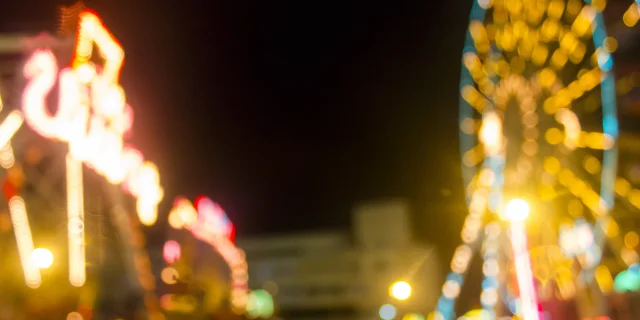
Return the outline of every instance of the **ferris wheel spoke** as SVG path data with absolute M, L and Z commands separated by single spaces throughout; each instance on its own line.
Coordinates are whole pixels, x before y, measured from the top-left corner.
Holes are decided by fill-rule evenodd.
M 473 85 L 467 85 L 462 88 L 461 93 L 461 97 L 479 113 L 483 112 L 489 107 L 493 104 L 485 95 L 477 90 Z
M 554 114 L 564 108 L 571 108 L 571 103 L 584 96 L 585 93 L 589 92 L 599 86 L 604 81 L 605 77 L 602 77 L 602 72 L 598 66 L 588 71 L 584 72 L 575 80 L 544 101 L 543 106 L 545 113 L 550 114 Z M 556 82 L 556 75 L 552 73 L 547 72 L 543 73 L 545 77 L 540 79 L 540 81 L 552 84 Z

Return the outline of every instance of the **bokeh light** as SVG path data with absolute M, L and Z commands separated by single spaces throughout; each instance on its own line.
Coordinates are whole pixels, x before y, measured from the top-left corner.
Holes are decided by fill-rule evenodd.
M 379 315 L 381 319 L 386 320 L 390 320 L 394 319 L 397 313 L 396 309 L 393 305 L 389 304 L 384 304 L 386 305 L 381 306 L 379 310 Z
M 410 284 L 405 281 L 399 281 L 395 283 L 390 287 L 390 295 L 395 298 L 399 300 L 405 300 L 409 298 L 411 294 L 412 290 Z
M 34 250 L 33 251 L 31 257 L 33 264 L 37 267 L 41 269 L 45 269 L 50 267 L 53 263 L 53 255 L 50 250 L 49 250 L 45 248 L 38 248 Z

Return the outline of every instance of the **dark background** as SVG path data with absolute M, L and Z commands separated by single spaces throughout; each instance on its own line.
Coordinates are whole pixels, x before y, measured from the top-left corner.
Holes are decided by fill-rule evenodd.
M 365 3 L 258 1 L 96 1 L 85 2 L 103 17 L 104 22 L 127 51 L 121 81 L 136 115 L 133 141 L 160 169 L 162 182 L 166 189 L 165 212 L 174 196 L 206 194 L 222 205 L 236 224 L 239 236 L 349 226 L 351 207 L 355 201 L 398 196 L 410 199 L 416 215 L 416 230 L 422 239 L 453 247 L 463 216 L 457 132 L 459 61 L 471 1 L 419 1 L 377 4 Z M 57 5 L 74 3 L 37 0 L 2 7 L 1 31 L 31 31 L 52 30 L 56 27 Z
M 377 4 L 367 3 L 256 1 L 162 1 L 98 0 L 85 3 L 99 14 L 127 53 L 121 81 L 136 115 L 132 142 L 152 161 L 158 165 L 166 195 L 160 211 L 159 224 L 150 231 L 150 242 L 162 242 L 167 212 L 175 195 L 207 195 L 222 205 L 237 228 L 238 237 L 319 229 L 348 229 L 354 202 L 390 197 L 408 198 L 413 208 L 416 237 L 438 247 L 441 267 L 446 272 L 453 249 L 457 246 L 465 211 L 458 147 L 458 94 L 461 54 L 471 1 L 418 1 Z M 0 32 L 27 32 L 32 34 L 57 28 L 57 6 L 74 2 L 38 0 L 3 4 L 0 13 Z M 478 280 L 462 292 L 477 303 Z M 479 261 L 476 267 L 469 277 L 481 279 Z

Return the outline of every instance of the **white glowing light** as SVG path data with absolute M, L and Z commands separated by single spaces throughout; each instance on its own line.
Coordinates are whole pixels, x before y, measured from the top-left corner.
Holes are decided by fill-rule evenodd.
M 405 300 L 409 298 L 411 294 L 412 290 L 411 286 L 407 282 L 403 281 L 399 281 L 399 282 L 394 283 L 391 288 L 390 291 L 391 296 L 399 300 Z
M 41 283 L 41 275 L 39 270 L 32 260 L 32 254 L 34 250 L 34 246 L 24 201 L 20 196 L 15 196 L 9 200 L 9 209 L 16 239 L 19 254 L 22 265 L 24 275 L 27 286 L 34 288 L 38 288 Z
M 479 134 L 479 139 L 483 144 L 485 148 L 485 152 L 489 155 L 496 155 L 500 153 L 502 149 L 503 145 L 503 141 L 502 122 L 501 118 L 494 112 L 488 112 L 484 114 L 482 123 Z
M 77 287 L 82 286 L 86 280 L 84 232 L 84 212 L 83 189 L 82 163 L 68 154 L 66 158 L 67 180 L 67 213 L 69 252 L 69 280 L 72 285 Z
M 529 204 L 525 200 L 519 199 L 512 199 L 505 207 L 505 216 L 508 220 L 513 221 L 520 221 L 524 220 L 528 217 L 530 209 Z

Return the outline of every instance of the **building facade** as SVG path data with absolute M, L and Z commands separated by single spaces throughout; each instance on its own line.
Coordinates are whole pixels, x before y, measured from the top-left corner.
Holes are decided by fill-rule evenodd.
M 320 232 L 281 236 L 259 237 L 238 242 L 238 246 L 245 251 L 249 268 L 249 284 L 252 289 L 264 288 L 273 295 L 278 315 L 287 320 L 308 319 L 376 319 L 380 306 L 391 303 L 397 310 L 399 320 L 405 313 L 418 313 L 426 315 L 433 306 L 438 295 L 441 281 L 436 254 L 431 247 L 416 243 L 412 238 L 408 204 L 400 200 L 361 204 L 353 209 L 353 226 L 351 232 Z M 397 281 L 407 281 L 412 287 L 412 295 L 403 302 L 390 297 L 389 287 Z

